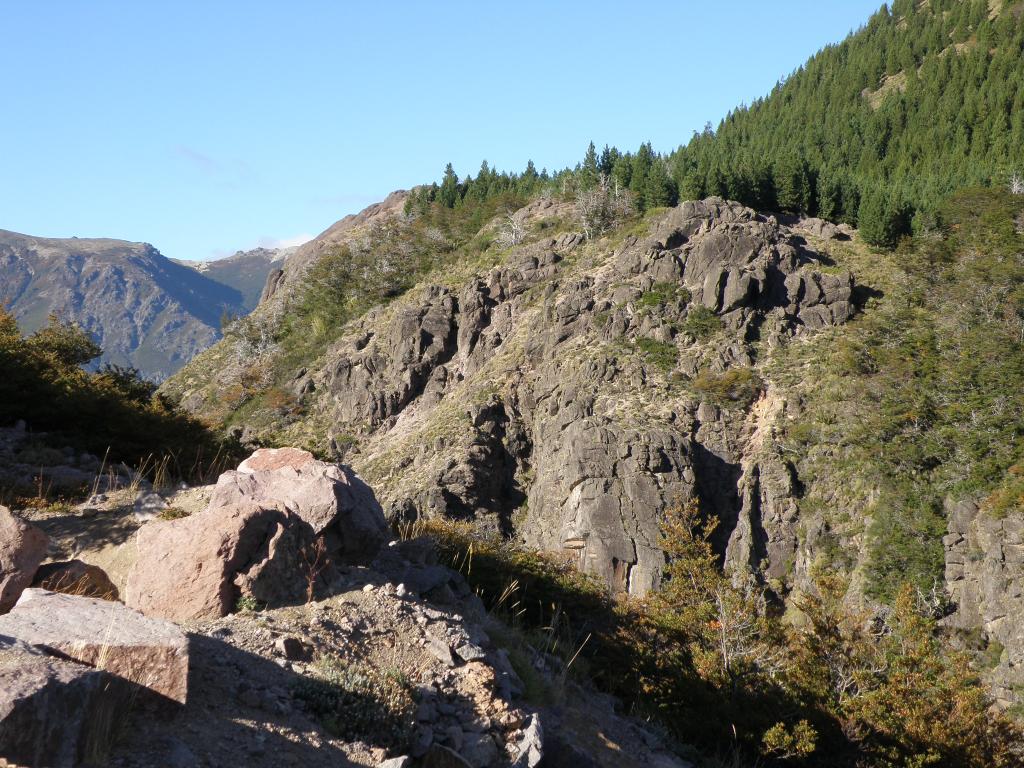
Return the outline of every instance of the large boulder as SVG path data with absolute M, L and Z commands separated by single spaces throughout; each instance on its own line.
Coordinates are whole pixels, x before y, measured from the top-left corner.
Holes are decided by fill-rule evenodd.
M 34 647 L 0 636 L 0 764 L 7 765 L 55 768 L 73 768 L 83 763 L 87 745 L 103 738 L 104 710 L 115 694 L 110 690 L 108 674 L 64 659 L 49 656 Z
M 0 637 L 12 638 L 45 652 L 108 672 L 134 686 L 140 686 L 174 702 L 185 703 L 187 695 L 188 669 L 188 643 L 186 635 L 170 622 L 149 618 L 119 603 L 91 598 L 55 593 L 39 589 L 27 589 L 13 610 L 0 618 Z
M 48 544 L 48 537 L 40 529 L 25 522 L 13 515 L 8 508 L 0 505 L 0 614 L 9 611 L 17 601 L 23 589 L 30 585 L 38 567 L 46 555 Z
M 281 603 L 299 600 L 305 596 L 311 579 L 326 578 L 326 570 L 316 571 L 325 564 L 318 558 L 313 529 L 293 512 L 247 501 L 222 507 L 212 506 L 206 510 L 181 519 L 150 522 L 139 529 L 136 541 L 138 557 L 128 577 L 125 593 L 125 603 L 147 614 L 179 621 L 209 619 L 225 615 L 233 609 L 240 597 L 245 596 L 267 603 Z
M 388 537 L 387 527 L 382 510 L 372 490 L 347 467 L 320 461 L 307 451 L 294 448 L 259 449 L 241 464 L 237 471 L 230 471 L 221 475 L 211 497 L 209 509 L 232 506 L 243 502 L 284 509 L 298 516 L 310 526 L 314 534 L 326 536 L 329 550 L 348 562 L 365 563 L 371 560 Z

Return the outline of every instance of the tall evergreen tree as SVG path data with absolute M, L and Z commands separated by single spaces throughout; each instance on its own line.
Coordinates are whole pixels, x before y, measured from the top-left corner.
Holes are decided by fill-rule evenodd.
M 446 167 L 441 185 L 438 194 L 438 199 L 443 206 L 449 208 L 454 208 L 461 198 L 459 189 L 458 178 L 451 163 L 448 163 Z

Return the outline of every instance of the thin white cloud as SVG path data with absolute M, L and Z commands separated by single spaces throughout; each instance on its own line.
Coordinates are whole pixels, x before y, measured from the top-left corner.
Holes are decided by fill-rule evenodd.
M 205 174 L 213 175 L 222 170 L 221 164 L 216 160 L 210 156 L 195 149 L 184 145 L 178 145 L 174 147 L 174 153 L 179 157 L 185 160 L 195 168 Z
M 301 245 L 313 239 L 316 235 L 305 233 L 297 235 L 283 238 L 279 238 L 267 236 L 261 237 L 257 242 L 257 247 L 270 248 L 284 248 Z
M 202 176 L 207 179 L 208 183 L 234 189 L 252 181 L 255 176 L 252 169 L 246 161 L 239 159 L 216 157 L 188 145 L 178 144 L 172 148 L 173 155 Z

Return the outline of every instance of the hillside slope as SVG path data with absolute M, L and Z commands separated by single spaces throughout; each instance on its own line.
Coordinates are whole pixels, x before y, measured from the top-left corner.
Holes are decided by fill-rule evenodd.
M 57 312 L 66 320 L 77 322 L 94 337 L 104 351 L 103 362 L 136 367 L 147 377 L 160 381 L 219 338 L 220 317 L 224 311 L 238 312 L 244 300 L 240 292 L 167 259 L 149 244 L 107 239 L 67 239 L 39 238 L 0 230 L 0 296 L 13 313 L 25 333 L 44 326 L 50 313 Z
M 728 567 L 754 572 L 780 599 L 809 588 L 816 568 L 837 567 L 853 576 L 847 600 L 863 606 L 891 601 L 902 581 L 967 597 L 950 620 L 973 652 L 1007 651 L 989 668 L 995 691 L 1006 704 L 1016 700 L 1020 625 L 997 619 L 1013 600 L 1015 576 L 963 554 L 992 532 L 979 510 L 988 494 L 1004 494 L 1001 519 L 1019 519 L 1012 466 L 1019 460 L 1013 436 L 1024 424 L 1006 418 L 1009 399 L 1018 398 L 1019 339 L 1012 320 L 1021 273 L 1003 254 L 1020 246 L 1018 198 L 992 191 L 961 198 L 943 213 L 956 236 L 928 239 L 898 254 L 872 252 L 849 233 L 813 219 L 784 224 L 734 203 L 711 199 L 650 213 L 590 242 L 574 231 L 574 205 L 541 198 L 519 212 L 528 234 L 512 248 L 493 243 L 476 256 L 461 250 L 408 291 L 318 337 L 304 296 L 330 311 L 315 271 L 252 315 L 267 342 L 257 353 L 236 331 L 168 381 L 163 390 L 203 417 L 221 420 L 247 443 L 293 444 L 344 457 L 373 485 L 393 520 L 439 516 L 465 518 L 539 548 L 562 552 L 615 589 L 641 595 L 658 584 L 661 572 L 660 524 L 671 505 L 694 498 L 721 522 L 714 540 Z M 334 244 L 349 256 L 365 246 L 379 258 L 414 240 L 420 222 L 394 214 L 385 235 L 352 228 Z M 974 407 L 966 412 L 942 398 L 950 391 L 969 391 Z M 952 324 L 978 329 L 968 336 L 938 330 Z M 497 217 L 478 236 L 487 241 L 502 224 Z M 947 529 L 946 511 L 961 508 Z
M 211 416 L 248 376 L 246 366 L 280 371 L 277 381 L 263 391 L 239 394 L 247 401 L 231 420 L 244 427 L 247 439 L 307 444 L 323 452 L 331 444 L 377 486 L 393 517 L 467 516 L 546 548 L 572 551 L 584 566 L 626 591 L 641 594 L 657 584 L 662 563 L 657 544 L 659 514 L 678 498 L 702 495 L 735 532 L 731 557 L 754 565 L 765 553 L 749 531 L 751 512 L 741 500 L 760 468 L 742 468 L 746 431 L 756 431 L 745 411 L 757 399 L 767 418 L 776 415 L 771 395 L 759 396 L 758 353 L 852 317 L 853 281 L 848 273 L 824 274 L 824 263 L 797 233 L 736 204 L 710 199 L 657 215 L 631 235 L 589 244 L 573 232 L 541 234 L 572 207 L 545 200 L 523 212 L 536 234 L 513 249 L 489 252 L 496 266 L 439 283 L 425 282 L 385 309 L 372 310 L 349 326 L 313 360 L 287 370 L 289 349 L 280 346 L 261 361 L 242 361 L 227 341 L 202 356 L 164 386 L 190 408 Z M 795 551 L 786 544 L 775 570 Z M 770 470 L 786 485 L 784 465 Z

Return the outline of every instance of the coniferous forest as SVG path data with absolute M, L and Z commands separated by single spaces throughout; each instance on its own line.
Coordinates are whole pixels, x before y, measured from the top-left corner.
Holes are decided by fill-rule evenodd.
M 460 181 L 450 165 L 441 183 L 420 188 L 419 198 L 453 207 L 463 199 L 482 200 L 499 195 L 528 195 L 546 184 L 560 190 L 573 183 L 586 188 L 604 174 L 618 189 L 627 190 L 638 211 L 714 195 L 740 201 L 756 209 L 812 215 L 857 226 L 867 242 L 892 247 L 901 235 L 934 230 L 940 205 L 952 191 L 972 186 L 1005 185 L 1024 168 L 1024 8 L 997 1 L 899 0 L 883 7 L 861 29 L 837 45 L 828 46 L 776 86 L 767 97 L 733 111 L 715 128 L 710 124 L 674 151 L 660 156 L 647 142 L 634 153 L 590 146 L 581 165 L 554 173 L 538 172 L 531 163 L 522 174 L 498 174 L 484 163 L 477 176 Z

